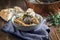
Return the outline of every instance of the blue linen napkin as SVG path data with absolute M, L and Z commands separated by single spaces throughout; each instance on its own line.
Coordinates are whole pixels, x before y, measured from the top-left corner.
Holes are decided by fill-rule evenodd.
M 23 40 L 50 40 L 50 38 L 49 34 L 50 30 L 48 26 L 46 24 L 46 20 L 45 19 L 41 21 L 43 22 L 39 25 L 40 27 L 34 30 L 26 32 L 24 32 L 16 28 L 12 23 L 12 21 L 9 21 L 2 29 L 3 31 L 14 35 L 17 37 L 17 36 Z

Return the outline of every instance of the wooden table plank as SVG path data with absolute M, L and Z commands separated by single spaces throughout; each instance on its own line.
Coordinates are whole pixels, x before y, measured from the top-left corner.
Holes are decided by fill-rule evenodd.
M 50 36 L 52 40 L 58 40 L 57 36 L 56 35 L 54 30 L 56 30 L 53 26 L 52 28 L 51 26 L 50 31 L 51 29 Z
M 56 31 L 56 35 L 58 39 L 59 40 L 60 40 L 60 29 L 59 31 L 60 28 L 56 28 L 55 33 Z

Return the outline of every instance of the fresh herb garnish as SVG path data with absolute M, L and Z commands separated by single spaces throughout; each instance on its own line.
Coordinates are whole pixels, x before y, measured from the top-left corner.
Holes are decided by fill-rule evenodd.
M 47 18 L 48 22 L 52 25 L 55 26 L 59 26 L 60 24 L 60 12 L 58 12 L 53 15 L 49 15 Z

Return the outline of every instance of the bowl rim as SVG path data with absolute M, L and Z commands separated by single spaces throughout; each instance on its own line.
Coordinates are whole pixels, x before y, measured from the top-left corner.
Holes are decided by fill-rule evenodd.
M 14 21 L 16 17 L 17 16 L 13 16 L 13 18 L 11 20 L 13 24 L 15 24 Z M 42 22 L 43 18 L 41 15 L 37 14 L 35 15 L 39 15 L 41 19 L 41 20 L 39 24 L 36 25 L 38 25 Z M 37 26 L 35 25 L 30 25 L 33 26 Z M 21 24 L 20 26 L 22 26 Z
M 60 1 L 55 1 L 57 2 L 49 3 L 38 3 L 41 4 L 47 4 L 45 5 L 54 4 L 59 3 Z
M 58 1 L 56 1 L 52 3 L 48 3 L 44 2 L 46 3 L 42 2 L 44 3 L 40 2 L 41 3 L 37 2 L 36 4 L 42 4 L 49 5 L 53 4 L 58 3 L 60 2 L 60 0 Z M 25 1 L 25 3 L 27 4 L 30 3 L 26 0 Z M 34 3 L 33 2 L 33 4 L 34 4 Z

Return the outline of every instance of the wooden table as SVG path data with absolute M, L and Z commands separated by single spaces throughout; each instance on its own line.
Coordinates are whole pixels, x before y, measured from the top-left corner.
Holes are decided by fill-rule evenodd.
M 50 33 L 51 40 L 60 40 L 60 27 L 50 27 L 51 32 Z

